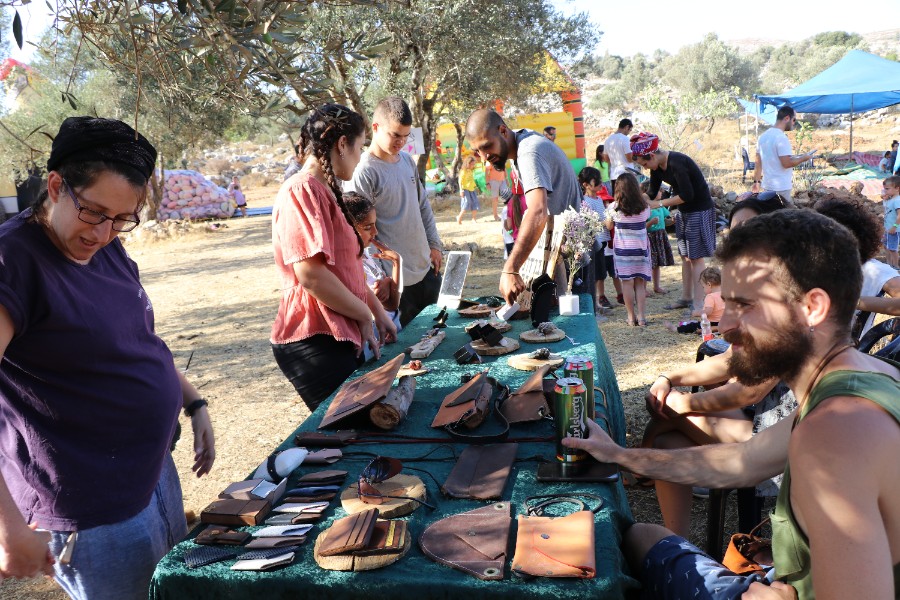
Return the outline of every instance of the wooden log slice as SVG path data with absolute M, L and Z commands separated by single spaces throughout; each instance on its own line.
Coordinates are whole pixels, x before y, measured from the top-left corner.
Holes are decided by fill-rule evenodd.
M 421 505 L 413 499 L 383 498 L 384 502 L 380 504 L 372 504 L 364 502 L 359 498 L 357 481 L 341 492 L 341 505 L 348 514 L 352 514 L 373 508 L 378 508 L 380 517 L 388 519 L 408 515 Z M 386 496 L 400 496 L 422 500 L 426 500 L 426 488 L 421 479 L 415 476 L 402 473 L 374 486 L 380 493 Z
M 378 569 L 394 563 L 406 554 L 411 546 L 411 532 L 407 529 L 404 546 L 399 552 L 362 556 L 346 555 L 320 556 L 319 550 L 327 535 L 327 530 L 319 534 L 314 545 L 314 558 L 319 567 L 327 570 L 346 571 L 362 571 Z
M 490 325 L 495 328 L 498 332 L 504 333 L 508 331 L 512 328 L 512 325 L 505 321 L 501 321 L 491 322 L 484 320 L 484 322 Z M 474 322 L 467 324 L 464 329 L 467 330 L 473 326 L 482 322 L 480 321 L 474 321 Z
M 564 358 L 560 355 L 551 354 L 551 358 L 544 360 L 532 358 L 527 354 L 512 355 L 506 360 L 509 366 L 516 369 L 526 371 L 533 371 L 545 365 L 549 365 L 552 368 L 557 368 L 563 364 Z
M 471 307 L 458 310 L 458 314 L 463 317 L 478 318 L 488 317 L 493 310 L 495 309 L 486 305 L 478 305 Z
M 565 339 L 565 331 L 557 328 L 552 331 L 547 335 L 542 335 L 537 329 L 533 329 L 522 332 L 519 337 L 521 341 L 528 343 L 540 344 L 547 343 L 557 342 Z
M 520 345 L 518 341 L 504 336 L 505 345 L 490 346 L 485 342 L 480 340 L 471 342 L 471 346 L 476 353 L 483 356 L 499 356 L 511 353 L 519 349 Z

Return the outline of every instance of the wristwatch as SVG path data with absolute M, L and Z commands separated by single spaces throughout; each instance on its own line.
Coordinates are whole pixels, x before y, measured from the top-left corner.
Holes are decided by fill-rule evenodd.
M 184 411 L 187 417 L 192 418 L 198 409 L 199 410 L 201 407 L 208 406 L 208 402 L 202 398 L 198 398 L 185 406 Z

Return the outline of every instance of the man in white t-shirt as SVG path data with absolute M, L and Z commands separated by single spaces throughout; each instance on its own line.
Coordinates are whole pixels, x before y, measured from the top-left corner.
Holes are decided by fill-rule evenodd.
M 609 176 L 613 191 L 615 187 L 615 180 L 628 169 L 639 169 L 634 165 L 631 152 L 630 139 L 630 135 L 634 125 L 630 119 L 625 118 L 620 121 L 617 131 L 609 136 L 604 143 L 604 155 L 605 159 L 609 164 Z
M 794 109 L 789 106 L 783 106 L 778 111 L 775 125 L 763 133 L 759 138 L 757 146 L 753 191 L 757 193 L 764 190 L 778 193 L 793 208 L 792 191 L 792 175 L 793 167 L 800 165 L 814 156 L 817 149 L 801 155 L 793 155 L 790 141 L 784 133 L 792 130 L 797 121 Z

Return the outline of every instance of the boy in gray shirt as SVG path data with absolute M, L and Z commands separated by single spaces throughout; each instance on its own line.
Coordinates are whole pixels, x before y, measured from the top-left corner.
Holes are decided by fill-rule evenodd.
M 433 213 L 412 157 L 403 150 L 411 129 L 412 116 L 407 103 L 398 97 L 389 97 L 382 100 L 375 109 L 372 126 L 373 131 L 372 142 L 367 153 L 363 155 L 347 187 L 372 199 L 376 209 L 378 238 L 402 257 L 402 275 L 400 307 L 400 323 L 404 327 L 425 307 L 437 301 L 441 283 L 442 246 L 437 231 Z

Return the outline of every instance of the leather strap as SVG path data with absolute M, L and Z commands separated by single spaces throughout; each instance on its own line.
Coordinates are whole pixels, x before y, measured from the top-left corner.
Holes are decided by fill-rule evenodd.
M 276 484 L 281 482 L 285 478 L 277 472 L 276 465 L 276 459 L 278 454 L 274 453 L 269 456 L 266 463 L 266 469 L 272 480 Z
M 544 516 L 544 508 L 562 503 L 574 504 L 580 507 L 578 510 L 589 510 L 596 515 L 603 506 L 603 498 L 594 494 L 586 493 L 567 494 L 563 493 L 561 494 L 556 494 L 536 495 L 527 497 L 523 503 L 528 516 Z M 578 498 L 590 498 L 597 501 L 597 505 L 593 508 L 588 508 L 586 503 Z M 540 500 L 544 500 L 534 505 L 528 504 L 534 500 Z

